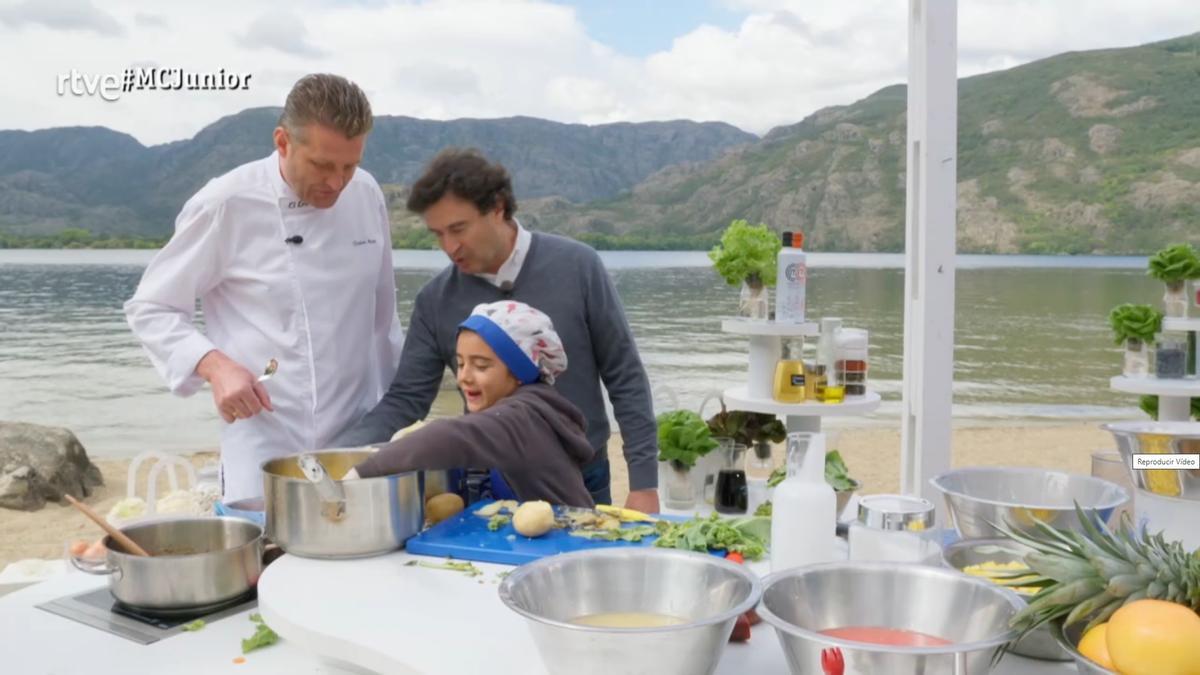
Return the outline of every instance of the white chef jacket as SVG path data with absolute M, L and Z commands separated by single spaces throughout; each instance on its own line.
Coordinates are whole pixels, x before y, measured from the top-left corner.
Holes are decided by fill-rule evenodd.
M 272 357 L 278 360 L 278 370 L 266 386 L 275 410 L 222 425 L 220 441 L 223 497 L 226 502 L 262 495 L 261 463 L 271 458 L 325 447 L 333 437 L 374 407 L 390 384 L 398 365 L 404 335 L 397 315 L 390 232 L 385 201 L 376 181 L 359 168 L 332 208 L 318 209 L 302 201 L 282 179 L 277 153 L 213 179 L 185 204 L 176 221 L 175 235 L 151 261 L 133 297 L 124 304 L 127 322 L 172 392 L 190 397 L 205 384 L 194 369 L 204 354 L 216 348 L 258 376 Z M 197 297 L 202 303 L 205 328 L 203 333 L 193 322 Z

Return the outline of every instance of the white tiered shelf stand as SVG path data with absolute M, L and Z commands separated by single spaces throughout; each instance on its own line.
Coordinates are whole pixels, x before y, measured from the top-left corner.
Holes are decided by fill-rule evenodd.
M 1116 376 L 1110 379 L 1110 386 L 1113 390 L 1140 395 L 1154 395 L 1159 397 L 1158 416 L 1159 421 L 1190 421 L 1190 398 L 1200 398 L 1200 378 L 1193 376 L 1177 379 L 1164 379 L 1151 376 L 1143 377 Z M 1195 333 L 1200 334 L 1200 318 L 1165 318 L 1162 327 L 1164 331 Z
M 784 418 L 787 431 L 819 431 L 821 418 L 827 416 L 847 416 L 869 414 L 880 405 L 880 396 L 869 389 L 865 395 L 847 397 L 843 403 L 837 404 L 814 402 L 787 404 L 776 401 L 772 395 L 775 368 L 782 351 L 782 339 L 819 336 L 819 324 L 812 322 L 792 323 L 734 318 L 722 320 L 722 332 L 749 337 L 748 379 L 746 384 L 724 389 L 723 396 L 727 409 L 772 414 Z

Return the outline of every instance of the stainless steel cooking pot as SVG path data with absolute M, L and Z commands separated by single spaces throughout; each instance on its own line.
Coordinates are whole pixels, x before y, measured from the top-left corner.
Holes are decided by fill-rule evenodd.
M 262 570 L 263 541 L 262 530 L 258 525 L 239 518 L 207 517 L 158 519 L 125 526 L 120 530 L 147 551 L 149 558 L 126 553 L 111 537 L 105 537 L 106 557 L 103 563 L 91 563 L 72 558 L 73 564 L 81 570 L 93 574 L 108 575 L 111 593 L 119 602 L 132 608 L 158 614 L 193 613 L 216 607 L 245 595 L 254 589 Z
M 295 456 L 273 459 L 262 464 L 267 537 L 290 554 L 318 558 L 355 558 L 382 554 L 401 548 L 407 539 L 419 532 L 424 520 L 423 505 L 418 472 L 345 481 L 340 480 L 349 470 L 371 455 L 372 449 L 342 449 L 307 453 L 319 461 L 324 473 L 333 480 L 328 483 L 313 482 L 301 468 Z

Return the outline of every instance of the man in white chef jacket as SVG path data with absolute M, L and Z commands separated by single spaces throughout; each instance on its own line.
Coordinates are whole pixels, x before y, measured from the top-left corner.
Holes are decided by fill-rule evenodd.
M 397 317 L 388 212 L 377 181 L 358 167 L 372 122 L 371 106 L 360 88 L 342 77 L 322 74 L 304 76 L 289 93 L 274 139 L 276 150 L 271 156 L 241 166 L 210 181 L 185 204 L 176 221 L 175 234 L 149 264 L 132 299 L 124 304 L 127 321 L 172 393 L 191 396 L 207 382 L 221 418 L 221 460 L 223 501 L 230 502 L 262 495 L 261 462 L 274 457 L 325 447 L 332 437 L 373 408 L 387 389 L 396 370 L 404 335 Z M 277 373 L 266 383 L 256 382 L 271 358 L 278 361 Z M 205 330 L 194 324 L 196 298 L 202 301 Z

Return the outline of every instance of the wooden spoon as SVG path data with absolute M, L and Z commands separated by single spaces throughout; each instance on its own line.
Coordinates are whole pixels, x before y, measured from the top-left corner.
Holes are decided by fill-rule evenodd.
M 122 532 L 113 526 L 103 517 L 98 514 L 88 506 L 80 502 L 68 494 L 63 494 L 67 501 L 100 527 L 128 552 L 134 555 L 145 557 L 151 556 L 143 548 Z

